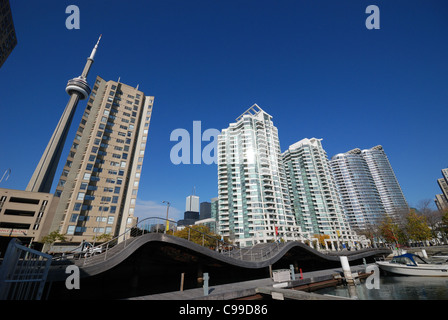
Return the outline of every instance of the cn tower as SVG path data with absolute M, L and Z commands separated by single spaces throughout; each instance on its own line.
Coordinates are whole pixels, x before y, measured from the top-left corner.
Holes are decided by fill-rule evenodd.
M 94 58 L 101 38 L 101 34 L 87 61 L 83 71 L 81 75 L 68 81 L 66 88 L 66 92 L 71 96 L 62 115 L 40 160 L 26 189 L 26 191 L 49 193 L 66 139 L 78 102 L 85 99 L 90 95 L 91 89 L 86 80 L 90 69 L 94 61 Z

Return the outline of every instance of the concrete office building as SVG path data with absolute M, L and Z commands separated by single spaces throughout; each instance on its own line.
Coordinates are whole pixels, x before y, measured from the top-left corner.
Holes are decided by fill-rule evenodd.
M 200 208 L 199 197 L 194 195 L 191 195 L 186 198 L 186 207 L 185 211 L 198 212 L 198 213 L 200 212 Z
M 200 219 L 200 211 L 199 213 L 200 208 L 199 197 L 194 195 L 191 195 L 186 198 L 186 203 L 184 215 L 184 219 L 178 221 L 178 226 L 194 225 L 193 224 Z
M 368 165 L 362 154 L 361 150 L 357 148 L 344 153 L 338 154 L 332 157 L 330 162 L 336 185 L 341 201 L 346 218 L 352 229 L 357 230 L 367 229 L 373 225 L 377 225 L 385 216 L 386 212 Z
M 296 219 L 297 223 L 303 231 L 313 235 L 325 235 L 329 236 L 328 241 L 333 243 L 333 245 L 339 241 L 353 243 L 356 239 L 354 233 L 347 222 L 338 195 L 327 155 L 322 146 L 321 139 L 311 138 L 313 139 L 303 139 L 292 145 L 282 154 L 288 185 L 289 194 L 291 201 L 291 207 Z
M 4 64 L 8 57 L 16 46 L 17 44 L 17 39 L 15 31 L 11 9 L 9 0 L 0 0 L 0 67 Z
M 60 198 L 51 230 L 57 230 L 67 235 L 71 242 L 91 241 L 103 234 L 114 236 L 121 235 L 135 222 L 134 211 L 141 174 L 154 98 L 146 95 L 138 89 L 118 81 L 107 81 L 98 76 L 93 87 L 91 97 L 88 102 L 71 147 L 54 195 Z
M 409 213 L 409 207 L 407 202 L 387 156 L 382 146 L 379 145 L 372 148 L 363 150 L 360 152 L 366 161 L 376 186 L 385 210 L 388 216 L 397 218 L 401 215 Z
M 248 246 L 269 241 L 290 240 L 298 240 L 300 236 L 300 228 L 296 225 L 294 216 L 291 211 L 287 183 L 282 160 L 277 129 L 272 122 L 272 117 L 255 104 L 247 110 L 218 135 L 218 196 L 219 200 L 217 217 L 218 233 L 229 238 L 242 246 Z
M 54 212 L 54 207 L 57 203 L 52 194 L 0 188 L 0 252 L 4 254 L 7 246 L 12 237 L 17 238 L 25 245 L 31 246 L 42 239 L 42 237 L 47 235 L 50 227 Z

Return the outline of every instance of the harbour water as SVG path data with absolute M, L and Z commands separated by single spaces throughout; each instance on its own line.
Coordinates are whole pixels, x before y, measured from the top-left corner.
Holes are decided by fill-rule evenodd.
M 381 275 L 379 289 L 368 289 L 364 280 L 355 286 L 346 286 L 346 285 L 321 289 L 315 292 L 321 294 L 326 294 L 363 300 L 448 300 L 448 277 L 425 277 L 403 276 L 385 276 Z

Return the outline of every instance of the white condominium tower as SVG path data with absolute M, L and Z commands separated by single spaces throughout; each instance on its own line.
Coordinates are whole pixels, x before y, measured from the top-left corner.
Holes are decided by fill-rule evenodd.
M 296 225 L 294 216 L 291 211 L 286 178 L 282 161 L 277 128 L 273 125 L 272 117 L 255 104 L 240 116 L 228 128 L 224 129 L 218 137 L 218 202 L 218 232 L 223 236 L 227 236 L 241 246 L 248 246 L 269 241 L 290 240 L 298 240 L 300 235 L 300 228 Z
M 382 146 L 378 145 L 370 149 L 366 149 L 361 152 L 363 157 L 366 161 L 371 173 L 383 204 L 386 214 L 392 217 L 398 217 L 402 213 L 409 213 L 409 207 L 407 202 L 389 161 L 387 155 L 386 155 Z
M 373 225 L 377 224 L 384 218 L 386 213 L 373 177 L 360 149 L 356 148 L 345 153 L 338 154 L 332 157 L 330 163 L 338 191 L 346 217 L 352 229 L 357 230 L 366 229 Z
M 351 230 L 345 218 L 330 167 L 329 161 L 326 153 L 322 146 L 321 139 L 311 138 L 313 139 L 303 139 L 289 147 L 282 155 L 286 174 L 288 181 L 289 193 L 291 201 L 291 207 L 297 222 L 303 231 L 313 235 L 325 235 L 329 236 L 329 241 L 333 242 L 349 242 L 354 241 L 354 234 Z

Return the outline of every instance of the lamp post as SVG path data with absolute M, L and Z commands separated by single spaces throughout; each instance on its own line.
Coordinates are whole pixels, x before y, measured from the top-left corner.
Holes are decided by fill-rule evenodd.
M 168 216 L 170 204 L 170 202 L 166 201 L 162 201 L 162 203 L 166 203 L 167 205 L 166 220 L 166 226 L 165 231 L 164 233 L 166 234 L 169 228 Z
M 6 177 L 5 181 L 7 181 L 11 173 L 11 169 L 7 169 L 4 173 L 0 180 L 1 183 L 6 174 L 8 174 Z

